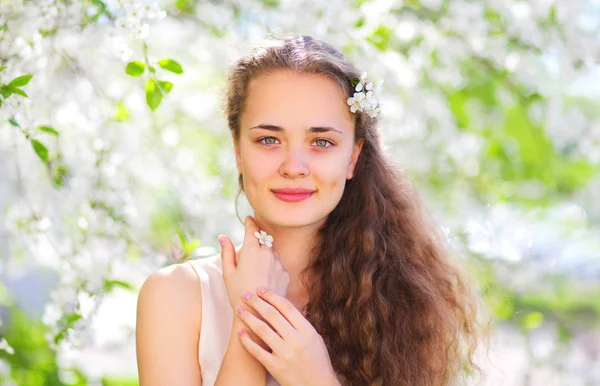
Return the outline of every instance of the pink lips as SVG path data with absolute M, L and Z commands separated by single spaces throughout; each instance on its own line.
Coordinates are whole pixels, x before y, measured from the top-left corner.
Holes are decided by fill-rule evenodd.
M 316 191 L 302 188 L 284 188 L 282 189 L 272 190 L 276 197 L 286 202 L 298 202 L 306 199 L 313 195 Z

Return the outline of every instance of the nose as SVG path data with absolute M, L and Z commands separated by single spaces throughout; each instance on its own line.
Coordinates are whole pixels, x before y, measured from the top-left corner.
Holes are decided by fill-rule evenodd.
M 294 148 L 296 149 L 288 149 L 285 154 L 285 157 L 280 167 L 280 174 L 285 177 L 290 178 L 295 178 L 306 177 L 309 173 L 309 169 L 304 155 L 301 149 Z

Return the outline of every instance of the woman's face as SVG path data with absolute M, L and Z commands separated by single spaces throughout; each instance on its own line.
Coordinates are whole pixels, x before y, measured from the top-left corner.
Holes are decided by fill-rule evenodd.
M 354 116 L 346 102 L 346 97 L 335 81 L 323 75 L 297 74 L 283 71 L 258 76 L 250 82 L 248 96 L 240 121 L 240 136 L 238 144 L 234 139 L 238 171 L 243 174 L 244 191 L 257 216 L 270 223 L 285 226 L 302 226 L 323 222 L 341 199 L 346 180 L 352 178 L 354 170 L 362 145 L 354 143 Z M 286 196 L 276 195 L 273 191 L 287 188 L 302 188 L 315 192 L 307 198 L 294 202 L 286 201 Z

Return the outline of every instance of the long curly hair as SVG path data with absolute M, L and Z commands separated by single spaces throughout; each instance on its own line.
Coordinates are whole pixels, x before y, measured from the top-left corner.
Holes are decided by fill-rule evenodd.
M 318 232 L 316 244 L 311 251 L 310 262 L 302 274 L 305 285 L 310 271 L 309 300 L 306 310 L 307 318 L 323 338 L 330 354 L 334 369 L 344 385 L 443 385 L 463 383 L 465 374 L 481 369 L 474 363 L 474 353 L 480 340 L 477 317 L 479 298 L 474 295 L 466 276 L 450 261 L 444 237 L 427 214 L 412 184 L 384 155 L 377 127 L 378 120 L 360 112 L 355 112 L 355 141 L 364 141 L 353 178 L 347 181 L 342 198 Z M 352 80 L 362 73 L 331 44 L 306 36 L 271 36 L 233 64 L 229 70 L 224 109 L 235 139 L 240 139 L 240 119 L 247 96 L 249 81 L 259 74 L 280 70 L 328 76 L 340 85 L 348 97 L 353 95 Z M 243 179 L 240 173 L 238 198 L 243 189 Z

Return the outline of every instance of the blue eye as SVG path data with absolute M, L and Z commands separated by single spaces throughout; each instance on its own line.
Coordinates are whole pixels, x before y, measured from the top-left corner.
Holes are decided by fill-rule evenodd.
M 323 143 L 327 143 L 331 146 L 318 146 L 316 147 L 325 148 L 332 147 L 333 145 L 334 144 L 330 141 L 325 139 L 318 139 L 314 141 L 316 142 L 315 143 L 321 142 Z
M 269 136 L 271 137 L 264 137 L 258 140 L 256 141 L 268 147 L 272 145 L 276 144 L 277 138 L 275 137 Z M 313 142 L 315 143 L 319 143 L 322 145 L 317 145 L 318 148 L 326 148 L 333 147 L 334 143 L 326 139 L 317 139 Z M 329 143 L 329 146 L 325 145 Z
M 277 138 L 273 137 L 264 137 L 257 141 L 266 145 L 271 145 L 275 143 L 271 142 L 273 143 L 269 143 L 263 142 L 263 141 L 267 139 L 272 139 L 277 140 Z

